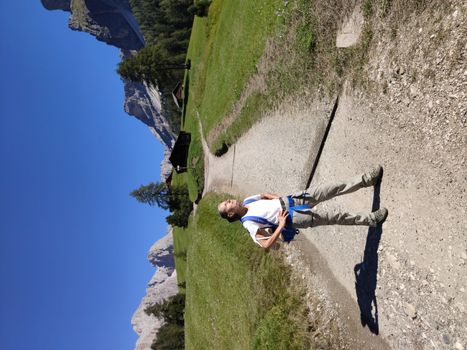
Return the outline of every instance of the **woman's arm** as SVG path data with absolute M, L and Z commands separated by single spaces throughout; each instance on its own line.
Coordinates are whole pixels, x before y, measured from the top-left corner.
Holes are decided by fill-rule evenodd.
M 279 236 L 282 230 L 285 226 L 288 215 L 289 215 L 287 211 L 281 211 L 278 218 L 279 222 L 278 226 L 274 232 L 270 237 L 269 239 L 265 240 L 260 240 L 258 241 L 263 248 L 267 249 L 271 247 L 275 242 Z
M 261 195 L 260 193 L 261 199 L 277 199 L 281 197 L 275 194 L 267 193 L 262 193 Z

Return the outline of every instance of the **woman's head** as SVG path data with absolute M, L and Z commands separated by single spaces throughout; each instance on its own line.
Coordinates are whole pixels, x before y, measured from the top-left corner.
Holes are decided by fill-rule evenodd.
M 240 219 L 241 215 L 241 210 L 242 206 L 241 205 L 237 200 L 233 199 L 227 199 L 219 204 L 218 207 L 218 211 L 220 216 L 230 222 L 233 222 Z

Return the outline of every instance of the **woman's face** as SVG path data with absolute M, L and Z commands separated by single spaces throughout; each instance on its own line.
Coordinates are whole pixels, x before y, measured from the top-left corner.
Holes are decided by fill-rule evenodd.
M 228 214 L 232 214 L 236 213 L 239 206 L 239 204 L 237 200 L 233 199 L 228 199 L 221 203 L 220 204 L 218 209 L 220 210 L 218 211 L 224 212 Z

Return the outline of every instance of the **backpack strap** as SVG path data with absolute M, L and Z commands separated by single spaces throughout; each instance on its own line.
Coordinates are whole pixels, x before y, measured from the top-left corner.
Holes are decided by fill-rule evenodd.
M 243 223 L 246 221 L 251 221 L 260 224 L 270 227 L 277 227 L 277 225 L 273 223 L 262 217 L 258 216 L 244 216 L 239 220 Z

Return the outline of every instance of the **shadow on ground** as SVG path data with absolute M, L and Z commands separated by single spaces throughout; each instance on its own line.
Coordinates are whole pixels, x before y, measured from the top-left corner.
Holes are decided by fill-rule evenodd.
M 378 313 L 377 301 L 375 293 L 377 284 L 378 256 L 378 248 L 382 233 L 382 224 L 375 227 L 370 227 L 368 231 L 366 243 L 364 252 L 363 261 L 354 267 L 355 279 L 355 285 L 357 300 L 360 310 L 360 315 L 361 323 L 363 327 L 367 326 L 372 333 L 379 334 Z M 380 191 L 381 185 L 380 183 L 375 186 L 372 208 L 372 212 L 380 208 Z

